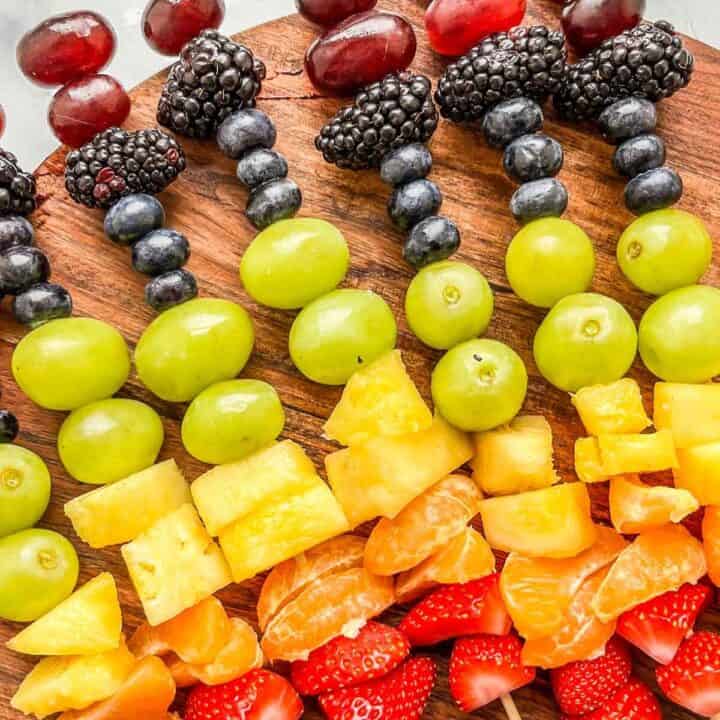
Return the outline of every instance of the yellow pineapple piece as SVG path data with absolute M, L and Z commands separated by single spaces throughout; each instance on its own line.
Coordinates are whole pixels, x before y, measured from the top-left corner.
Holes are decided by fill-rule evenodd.
M 582 483 L 566 483 L 543 489 L 510 496 L 492 498 L 482 501 L 480 511 L 486 538 L 492 548 L 508 552 L 516 552 L 529 557 L 563 558 L 574 557 L 594 543 L 597 537 L 597 530 L 592 521 L 590 498 L 586 486 Z
M 474 435 L 475 455 L 473 463 L 473 477 L 483 491 L 490 495 L 508 495 L 551 486 L 558 481 L 553 462 L 552 430 L 546 419 L 541 416 L 518 416 L 507 426 Z
M 321 482 L 302 493 L 267 505 L 231 524 L 220 533 L 219 542 L 231 568 L 234 581 L 238 583 L 250 578 L 321 543 L 345 532 L 349 529 L 348 521 L 335 497 L 325 483 Z
M 431 427 L 419 432 L 396 436 L 378 437 L 327 456 L 325 462 L 329 482 L 345 513 L 352 528 L 378 516 L 393 518 L 416 497 L 470 460 L 473 454 L 472 443 L 467 435 L 455 429 L 437 415 Z
M 48 613 L 26 628 L 7 643 L 8 647 L 17 652 L 33 655 L 78 655 L 97 654 L 120 647 L 121 640 L 122 618 L 114 577 L 106 571 L 87 583 Z
M 720 505 L 720 441 L 706 444 L 694 446 L 678 450 L 679 467 L 673 471 L 675 487 L 690 491 L 701 505 Z
M 111 697 L 125 681 L 137 661 L 127 648 L 123 639 L 118 648 L 101 654 L 57 657 L 49 657 L 41 660 L 25 678 L 11 701 L 11 706 L 24 714 L 33 714 L 40 719 L 59 712 L 85 709 L 94 703 Z
M 603 465 L 598 440 L 594 437 L 588 437 L 586 438 L 579 438 L 575 441 L 574 454 L 575 471 L 579 479 L 585 483 L 597 483 L 607 481 L 609 477 Z
M 164 518 L 121 549 L 122 554 L 150 625 L 158 625 L 172 618 L 231 583 L 230 571 L 220 549 L 208 534 L 193 506 L 186 504 Z
M 595 436 L 610 434 L 640 433 L 652 424 L 645 410 L 639 385 L 634 379 L 624 378 L 612 383 L 581 388 L 572 398 L 572 402 L 578 412 L 588 434 Z
M 110 485 L 104 486 L 76 498 L 66 504 L 64 510 L 80 538 L 94 548 L 99 548 L 129 542 L 153 525 L 162 517 L 191 501 L 189 487 L 175 461 L 171 459 L 153 466 Z
M 345 387 L 341 398 L 324 427 L 325 434 L 329 438 L 347 446 L 358 444 L 376 436 L 400 435 L 427 429 L 432 425 L 432 415 L 406 370 L 399 350 L 394 350 L 355 372 Z
M 603 469 L 608 476 L 632 473 L 650 473 L 678 467 L 678 462 L 672 434 L 669 430 L 661 430 L 655 433 L 645 434 L 605 435 L 599 436 L 598 441 Z
M 667 429 L 672 431 L 676 447 L 683 449 L 720 440 L 720 383 L 700 384 L 696 385 L 659 382 L 654 387 L 654 423 L 657 429 Z

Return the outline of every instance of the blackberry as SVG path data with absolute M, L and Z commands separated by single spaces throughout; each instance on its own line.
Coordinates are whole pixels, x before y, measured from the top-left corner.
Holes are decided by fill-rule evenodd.
M 32 213 L 36 208 L 36 184 L 33 174 L 24 172 L 18 165 L 16 157 L 11 153 L 0 148 L 0 217 L 8 215 L 17 215 L 26 216 Z
M 66 187 L 71 197 L 77 202 L 92 208 L 109 208 L 123 197 L 135 193 L 158 194 L 177 178 L 186 166 L 185 154 L 175 139 L 160 130 L 154 129 L 131 132 L 118 128 L 111 128 L 96 135 L 91 142 L 69 153 L 66 160 L 65 177 Z
M 157 118 L 160 124 L 188 137 L 207 138 L 214 134 L 220 124 L 232 113 L 238 110 L 255 107 L 255 101 L 266 73 L 265 65 L 246 47 L 213 30 L 208 29 L 203 31 L 183 48 L 179 61 L 172 66 L 162 92 L 158 107 Z
M 642 22 L 637 26 L 603 42 L 598 48 L 576 64 L 567 67 L 561 89 L 554 95 L 554 103 L 560 113 L 568 119 L 580 120 L 597 117 L 603 109 L 624 98 L 633 96 L 640 97 L 656 102 L 672 95 L 689 84 L 694 66 L 694 57 L 683 45 L 681 38 L 675 34 L 673 26 L 665 21 L 654 22 Z
M 342 109 L 322 129 L 315 141 L 316 147 L 323 155 L 326 161 L 341 168 L 357 170 L 379 167 L 384 156 L 393 150 L 410 144 L 427 142 L 435 132 L 439 119 L 431 94 L 431 83 L 427 77 L 404 72 L 386 76 L 383 80 L 368 86 L 359 92 L 353 104 Z
M 503 100 L 520 97 L 526 97 L 541 103 L 559 89 L 565 72 L 567 53 L 564 34 L 559 31 L 553 31 L 544 26 L 522 27 L 492 35 L 448 67 L 440 79 L 435 97 L 443 116 L 455 122 L 467 122 L 480 119 L 487 111 Z

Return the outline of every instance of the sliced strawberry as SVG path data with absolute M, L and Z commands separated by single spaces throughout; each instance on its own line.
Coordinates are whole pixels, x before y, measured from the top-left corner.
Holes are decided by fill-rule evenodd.
M 393 670 L 406 659 L 410 650 L 409 642 L 403 633 L 395 628 L 375 622 L 369 622 L 360 632 L 356 638 L 339 637 L 311 653 L 307 661 L 297 661 L 291 665 L 291 678 L 294 686 L 302 695 L 315 695 L 355 685 L 384 676 Z
M 707 586 L 686 584 L 676 591 L 671 591 L 638 606 L 622 615 L 618 620 L 617 631 L 622 637 L 661 664 L 667 664 L 672 661 L 682 642 L 692 630 L 698 617 L 711 602 L 711 591 Z
M 522 643 L 516 635 L 480 635 L 458 640 L 454 646 L 449 669 L 449 678 L 451 694 L 460 708 L 468 713 L 478 709 L 509 693 L 532 682 L 536 675 L 536 669 L 524 666 L 521 661 Z
M 499 586 L 499 575 L 494 574 L 484 578 L 464 584 L 449 585 L 441 588 L 424 599 L 410 611 L 399 626 L 400 630 L 408 637 L 413 646 L 430 646 L 454 638 L 477 634 L 505 635 L 511 631 L 512 623 L 501 596 Z
M 436 665 L 430 658 L 412 658 L 386 676 L 355 686 L 320 695 L 318 699 L 324 713 L 329 720 L 367 720 L 374 718 L 385 720 L 420 720 L 436 680 Z
M 631 678 L 628 683 L 616 691 L 607 704 L 601 708 L 591 713 L 583 715 L 577 715 L 561 714 L 560 720 L 663 720 L 660 706 L 655 696 L 645 684 L 635 678 Z
M 720 635 L 712 632 L 698 632 L 684 642 L 671 663 L 656 669 L 657 681 L 664 694 L 675 703 L 702 716 L 711 717 L 720 713 Z

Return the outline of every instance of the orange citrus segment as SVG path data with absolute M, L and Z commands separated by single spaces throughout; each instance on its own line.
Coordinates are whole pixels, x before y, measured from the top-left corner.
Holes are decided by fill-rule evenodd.
M 710 506 L 705 509 L 702 527 L 703 542 L 710 579 L 716 586 L 720 586 L 720 507 Z

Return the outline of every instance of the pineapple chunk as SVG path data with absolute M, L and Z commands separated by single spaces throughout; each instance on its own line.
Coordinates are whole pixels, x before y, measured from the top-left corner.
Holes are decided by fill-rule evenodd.
M 675 487 L 690 491 L 701 505 L 720 505 L 720 441 L 678 450 L 679 467 L 673 471 Z
M 45 658 L 27 675 L 11 700 L 12 707 L 26 714 L 32 714 L 41 719 L 52 714 L 69 710 L 82 710 L 99 701 L 107 699 L 119 689 L 130 673 L 136 661 L 122 640 L 119 647 L 102 654 Z
M 676 447 L 682 449 L 696 445 L 707 444 L 720 439 L 720 383 L 695 385 L 659 382 L 654 387 L 654 424 L 659 429 L 668 429 L 672 431 Z
M 639 385 L 634 379 L 624 378 L 610 384 L 585 387 L 578 391 L 572 398 L 572 402 L 578 412 L 588 434 L 596 436 L 610 434 L 640 433 L 652 424 L 645 411 Z
M 575 441 L 574 454 L 575 471 L 579 479 L 585 483 L 597 483 L 607 481 L 609 477 L 606 472 L 601 457 L 599 444 L 597 438 L 593 437 L 579 438 Z
M 363 444 L 328 455 L 325 461 L 329 482 L 349 520 L 351 529 L 378 516 L 393 518 L 416 497 L 470 460 L 473 454 L 472 444 L 468 436 L 452 427 L 437 415 L 429 429 L 400 436 L 376 437 Z
M 610 476 L 632 473 L 650 473 L 678 467 L 678 460 L 675 449 L 672 433 L 668 430 L 661 430 L 655 433 L 629 435 L 603 435 L 598 438 L 602 466 L 606 474 Z
M 153 525 L 164 516 L 191 501 L 189 487 L 175 461 L 171 459 L 153 466 L 110 485 L 105 486 L 80 496 L 66 504 L 64 510 L 79 537 L 94 549 L 129 542 Z
M 121 551 L 150 625 L 158 625 L 172 618 L 223 588 L 231 582 L 229 569 L 220 549 L 209 536 L 192 505 L 186 504 L 161 520 L 130 543 L 122 547 Z
M 581 483 L 567 483 L 544 489 L 511 496 L 487 499 L 482 502 L 480 511 L 487 540 L 493 548 L 508 552 L 516 552 L 529 557 L 562 558 L 574 557 L 594 543 L 597 537 L 597 530 L 592 521 L 590 498 L 586 486 Z
M 558 479 L 553 464 L 552 430 L 546 419 L 541 416 L 518 416 L 508 426 L 474 435 L 474 441 L 476 454 L 473 463 L 473 477 L 482 490 L 488 495 L 508 495 L 548 487 L 556 483 Z
M 26 628 L 7 643 L 8 647 L 17 652 L 33 655 L 78 655 L 97 654 L 120 647 L 122 628 L 122 616 L 113 575 L 107 572 L 99 575 L 79 589 L 48 613 Z
M 428 429 L 432 424 L 432 415 L 406 370 L 399 350 L 394 350 L 355 372 L 345 387 L 341 398 L 324 427 L 326 436 L 344 445 L 350 446 L 364 442 L 375 436 L 400 435 Z
M 268 505 L 226 527 L 219 536 L 220 544 L 230 566 L 234 581 L 238 583 L 250 578 L 321 543 L 349 530 L 348 522 L 338 502 L 328 487 L 321 482 L 302 493 Z
M 300 446 L 288 439 L 255 453 L 239 462 L 215 467 L 192 483 L 191 490 L 194 501 L 210 535 L 214 537 L 230 524 L 272 503 L 303 492 L 322 483 L 311 460 Z

